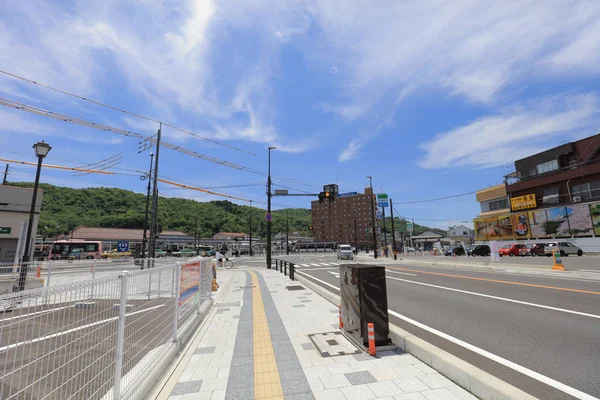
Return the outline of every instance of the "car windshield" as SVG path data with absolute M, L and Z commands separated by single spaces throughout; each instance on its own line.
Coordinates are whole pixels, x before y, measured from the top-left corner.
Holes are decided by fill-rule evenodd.
M 513 245 L 506 245 L 502 247 L 505 249 L 509 249 L 513 247 Z
M 351 246 L 340 246 L 340 250 L 345 251 L 350 251 L 352 250 Z

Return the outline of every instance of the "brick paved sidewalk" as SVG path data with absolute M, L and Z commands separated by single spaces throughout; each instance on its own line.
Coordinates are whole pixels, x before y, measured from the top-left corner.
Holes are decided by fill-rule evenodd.
M 418 400 L 445 400 L 474 399 L 476 398 L 408 353 L 390 351 L 378 353 L 378 359 L 365 354 L 322 357 L 307 336 L 311 334 L 337 331 L 338 310 L 327 301 L 308 289 L 288 290 L 289 286 L 302 286 L 273 270 L 249 269 L 219 272 L 220 296 L 201 330 L 181 358 L 180 366 L 170 377 L 157 399 L 181 400 L 202 399 L 284 399 L 288 400 L 321 399 L 361 400 L 374 399 Z

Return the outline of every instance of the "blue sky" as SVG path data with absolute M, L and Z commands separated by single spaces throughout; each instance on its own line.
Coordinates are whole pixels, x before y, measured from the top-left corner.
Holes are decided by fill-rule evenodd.
M 160 0 L 7 2 L 0 17 L 0 69 L 29 79 L 155 119 L 257 155 L 238 152 L 165 127 L 163 140 L 207 155 L 265 172 L 267 168 L 267 146 L 278 147 L 272 154 L 272 174 L 317 186 L 337 182 L 342 192 L 362 191 L 372 175 L 376 191 L 385 190 L 396 203 L 398 213 L 437 228 L 473 219 L 479 209 L 473 195 L 443 201 L 403 204 L 473 191 L 502 182 L 502 176 L 512 170 L 514 160 L 556 145 L 597 133 L 600 120 L 600 45 L 600 3 L 585 1 L 528 1 L 491 3 L 487 1 L 376 1 L 367 6 L 360 0 L 269 1 L 197 0 L 165 2 Z M 138 140 L 4 107 L 0 109 L 0 158 L 34 161 L 31 145 L 45 139 L 53 148 L 46 163 L 73 166 L 94 164 L 122 152 L 114 171 L 133 175 L 84 175 L 45 168 L 41 181 L 71 187 L 110 186 L 144 192 L 145 184 L 134 171 L 148 169 L 149 152 L 138 153 Z M 0 74 L 1 98 L 148 135 L 156 134 L 157 124 L 94 105 Z M 254 200 L 256 205 L 265 200 L 263 175 L 239 171 L 163 148 L 159 176 L 200 187 L 255 185 L 212 190 Z M 161 194 L 207 201 L 220 198 L 160 184 Z M 33 180 L 34 168 L 12 164 L 10 180 Z M 310 207 L 309 198 L 275 198 L 274 207 Z M 319 188 L 275 178 L 275 183 L 310 192 Z

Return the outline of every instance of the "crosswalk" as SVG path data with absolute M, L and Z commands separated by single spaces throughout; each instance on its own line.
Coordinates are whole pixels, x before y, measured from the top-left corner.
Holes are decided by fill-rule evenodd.
M 340 266 L 341 264 L 342 263 L 332 262 L 327 263 L 321 262 L 319 263 L 310 263 L 300 264 L 296 264 L 296 267 L 308 268 L 311 267 L 318 267 L 327 266 L 325 267 L 334 266 Z

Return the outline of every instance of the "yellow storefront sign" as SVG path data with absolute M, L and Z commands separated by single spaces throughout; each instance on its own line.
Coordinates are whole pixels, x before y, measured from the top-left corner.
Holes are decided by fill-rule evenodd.
M 533 208 L 537 208 L 536 198 L 534 194 L 529 194 L 523 196 L 515 197 L 511 198 L 511 209 L 514 211 Z

